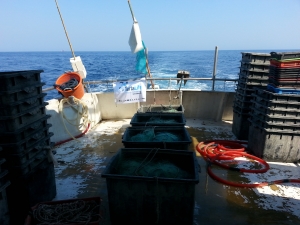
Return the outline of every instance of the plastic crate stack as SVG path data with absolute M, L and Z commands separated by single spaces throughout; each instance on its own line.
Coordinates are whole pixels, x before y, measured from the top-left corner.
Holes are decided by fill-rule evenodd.
M 8 179 L 8 175 L 7 177 L 8 171 L 2 167 L 5 162 L 5 160 L 4 158 L 0 158 L 0 224 L 4 224 L 5 225 L 10 223 L 9 217 L 9 213 L 7 199 L 6 188 L 10 185 L 10 181 Z M 0 146 L 0 151 L 1 153 L 2 149 Z
M 300 52 L 285 52 L 279 53 L 275 52 L 271 52 L 269 83 L 267 89 L 275 93 L 296 94 L 300 94 Z
M 253 104 L 251 108 L 250 119 L 249 117 L 250 124 L 248 142 L 248 150 L 252 152 L 255 155 L 266 160 L 282 162 L 296 162 L 300 160 L 300 154 L 299 150 L 300 142 L 300 95 L 290 94 L 279 94 L 271 92 L 267 90 L 256 89 L 255 93 L 253 93 Z
M 233 109 L 233 120 L 232 131 L 238 139 L 244 140 L 248 140 L 249 126 L 249 121 L 248 121 L 251 104 L 252 94 L 255 88 L 266 89 L 267 85 L 268 85 L 270 61 L 270 54 L 266 53 L 256 53 L 242 52 L 242 57 L 240 69 L 238 82 L 235 95 Z
M 53 134 L 48 131 L 50 124 L 47 124 L 47 120 L 50 116 L 46 114 L 44 98 L 46 94 L 42 93 L 42 86 L 45 84 L 41 82 L 40 74 L 43 70 L 29 70 L 25 71 L 0 72 L 0 146 L 2 150 L 0 153 L 0 160 L 4 160 L 3 167 L 8 172 L 7 177 L 10 183 L 6 190 L 8 206 L 11 224 L 23 224 L 29 208 L 39 202 L 52 200 L 56 194 L 56 187 L 53 163 L 48 161 L 48 154 L 51 149 L 52 144 L 49 139 Z

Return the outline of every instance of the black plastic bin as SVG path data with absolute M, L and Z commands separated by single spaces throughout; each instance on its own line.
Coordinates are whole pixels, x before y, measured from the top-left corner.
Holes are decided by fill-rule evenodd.
M 195 153 L 192 151 L 186 151 L 163 149 L 155 149 L 143 148 L 139 149 L 121 148 L 117 154 L 111 159 L 101 177 L 106 177 L 111 224 L 142 224 L 146 225 L 151 224 L 181 224 L 193 224 L 195 186 L 199 181 L 198 168 Z
M 8 175 L 7 177 L 8 173 L 8 170 L 2 170 L 4 171 L 0 172 L 0 187 L 4 185 L 5 185 L 5 184 L 8 180 Z
M 0 87 L 2 91 L 10 91 L 20 87 L 29 86 L 27 85 L 37 84 L 41 83 L 41 79 L 40 74 L 45 71 L 41 70 L 29 70 L 25 71 L 14 71 L 4 72 L 0 72 Z
M 41 105 L 44 103 L 44 98 L 47 94 L 45 93 L 44 93 L 37 95 L 23 100 L 17 101 L 7 102 L 7 104 L 5 105 L 0 105 L 0 116 L 12 116 L 17 115 L 27 110 L 32 109 Z
M 281 76 L 285 77 L 290 76 L 295 76 L 300 75 L 300 68 L 278 68 L 274 66 L 270 66 L 270 70 L 269 75 L 272 76 L 276 76 L 274 75 L 281 77 Z
M 3 170 L 2 165 L 4 164 L 6 160 L 4 158 L 0 157 L 0 174 Z M 1 153 L 1 149 L 0 151 Z
M 279 60 L 292 59 L 296 58 L 300 58 L 300 52 L 272 52 L 270 53 L 271 57 L 269 58 L 273 58 Z
M 233 133 L 238 139 L 243 140 L 248 140 L 249 128 L 249 122 L 248 120 L 249 116 L 249 112 L 244 111 L 240 111 L 239 108 L 235 107 L 233 110 L 233 118 L 232 131 Z
M 252 63 L 256 63 L 265 64 L 269 65 L 270 55 L 271 54 L 265 53 L 260 53 L 246 52 L 242 52 L 242 62 Z
M 131 120 L 130 124 L 133 126 L 183 126 L 186 124 L 186 120 L 183 114 L 184 113 L 135 113 Z
M 56 194 L 56 186 L 54 166 L 53 163 L 48 161 L 48 158 L 45 158 L 34 170 L 30 172 L 16 180 L 11 181 L 11 185 L 7 188 L 7 195 L 9 211 L 11 216 L 11 224 L 23 224 L 30 208 L 40 202 L 51 201 L 55 198 Z
M 28 85 L 22 84 L 22 86 L 13 90 L 5 91 L 0 90 L 0 106 L 3 107 L 4 107 L 11 104 L 13 102 L 21 101 L 28 98 L 35 97 L 43 93 L 42 90 L 43 85 L 45 85 L 45 83 L 36 83 L 38 84 Z
M 249 127 L 248 150 L 250 152 L 254 155 L 265 160 L 275 162 L 279 162 L 294 163 L 299 161 L 300 132 L 298 131 L 289 130 L 284 127 L 280 130 L 274 127 L 270 128 L 264 128 L 259 125 L 256 121 L 252 121 Z
M 0 224 L 3 225 L 10 224 L 10 218 L 8 206 L 6 190 L 10 184 L 9 180 L 8 182 L 7 180 L 6 183 L 2 185 L 0 185 L 0 197 L 1 195 L 0 202 Z
M 47 119 L 50 118 L 50 115 L 45 115 L 43 118 L 36 121 L 20 129 L 18 129 L 14 132 L 0 132 L 0 143 L 3 144 L 15 143 L 21 141 L 32 138 L 38 139 L 38 138 L 43 136 L 43 133 L 47 135 L 48 129 L 52 126 L 51 124 L 47 124 Z
M 51 143 L 50 139 L 54 134 L 53 132 L 49 132 L 47 128 L 44 128 L 44 130 L 38 130 L 38 132 L 34 135 L 15 143 L 1 144 L 1 146 L 3 150 L 4 151 L 0 152 L 0 157 L 4 157 L 5 155 L 12 154 L 21 154 L 30 151 L 37 151 L 42 147 L 46 145 Z
M 173 127 L 169 126 L 158 126 L 146 127 L 130 127 L 126 128 L 122 138 L 122 142 L 125 148 L 156 148 L 167 149 L 184 150 L 188 150 L 190 145 L 192 141 L 189 134 L 184 126 Z
M 36 107 L 29 109 L 25 110 L 22 112 L 18 114 L 11 116 L 0 116 L 0 132 L 13 132 L 19 129 L 21 129 L 28 125 L 37 121 L 38 120 L 42 119 L 46 114 L 46 110 L 45 106 L 48 105 L 48 102 L 45 102 L 40 105 Z

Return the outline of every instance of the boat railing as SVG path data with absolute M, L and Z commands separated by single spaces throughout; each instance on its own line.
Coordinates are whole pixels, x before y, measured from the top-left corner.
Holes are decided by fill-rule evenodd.
M 227 90 L 228 91 L 234 91 L 236 86 L 235 84 L 238 82 L 238 79 L 220 78 L 216 78 L 218 50 L 218 48 L 216 45 L 215 50 L 215 51 L 213 71 L 212 77 L 192 78 L 178 77 L 170 78 L 172 77 L 167 78 L 167 77 L 163 78 L 145 77 L 147 84 L 148 89 L 168 89 L 172 89 L 171 81 L 177 81 L 177 85 L 180 83 L 179 89 L 178 87 L 173 85 L 173 90 L 177 90 L 183 89 L 182 86 L 183 83 L 185 87 L 186 82 L 189 81 L 195 81 L 212 82 L 211 87 L 211 91 L 215 91 L 216 89 L 216 83 L 219 82 L 224 82 L 222 86 L 224 87 L 220 89 L 220 84 L 216 90 L 220 90 L 225 91 L 228 83 L 232 84 L 233 83 Z M 117 79 L 107 80 L 87 81 L 83 81 L 83 83 L 87 92 L 96 92 L 105 89 L 107 93 L 109 91 L 113 91 L 113 86 L 112 84 L 116 82 L 123 82 L 136 80 L 140 80 L 142 78 L 137 78 L 139 79 L 115 80 Z M 154 80 L 155 81 L 169 81 L 168 85 L 166 86 L 164 82 L 164 88 L 161 88 L 158 86 L 153 85 L 148 85 L 148 81 L 152 84 Z M 43 93 L 54 89 L 54 87 L 51 87 L 43 89 Z M 192 89 L 199 90 L 199 88 L 194 88 L 192 87 L 187 89 Z M 204 89 L 209 91 L 209 89 Z M 91 87 L 94 86 L 95 88 Z
M 215 78 L 214 76 L 210 78 L 146 78 L 147 85 L 149 81 L 169 81 L 167 87 L 162 89 L 171 89 L 171 81 L 175 81 L 180 82 L 180 88 L 184 81 L 210 81 L 212 82 L 211 89 L 213 92 L 215 89 L 215 84 L 218 82 L 223 82 L 223 90 L 226 90 L 226 86 L 229 82 L 230 83 L 235 85 L 238 81 L 238 79 L 220 78 Z M 121 80 L 123 79 L 117 80 L 101 80 L 87 81 L 83 81 L 83 84 L 86 86 L 88 90 L 93 90 L 92 86 L 103 85 L 107 86 L 107 89 L 113 89 L 112 87 L 113 83 L 118 82 L 127 81 L 140 80 L 140 78 L 138 79 L 133 79 Z M 42 90 L 45 92 L 50 91 L 56 89 L 53 87 L 49 87 Z M 151 85 L 149 85 L 149 89 L 153 89 Z M 191 89 L 196 89 L 194 88 L 188 88 Z

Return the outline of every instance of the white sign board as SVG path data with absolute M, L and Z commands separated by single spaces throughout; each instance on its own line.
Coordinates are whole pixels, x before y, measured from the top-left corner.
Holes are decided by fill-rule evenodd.
M 115 100 L 117 104 L 131 103 L 138 102 L 146 102 L 146 81 L 144 80 L 139 80 L 135 81 L 122 81 L 113 83 L 114 92 L 115 96 Z

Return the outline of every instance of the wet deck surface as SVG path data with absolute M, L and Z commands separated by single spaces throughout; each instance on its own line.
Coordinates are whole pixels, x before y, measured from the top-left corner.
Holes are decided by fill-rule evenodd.
M 241 188 L 230 187 L 217 182 L 209 177 L 206 172 L 206 162 L 196 150 L 196 145 L 201 141 L 217 139 L 236 139 L 231 131 L 231 124 L 224 122 L 203 121 L 199 120 L 187 119 L 186 127 L 192 139 L 190 150 L 196 152 L 198 162 L 201 168 L 201 173 L 199 173 L 199 182 L 196 186 L 195 196 L 194 225 L 207 224 L 231 224 L 247 224 L 251 225 L 266 224 L 300 224 L 300 184 L 287 184 L 284 188 L 279 185 L 257 189 Z M 119 121 L 102 121 L 97 127 L 81 138 L 56 147 L 56 157 L 58 165 L 55 169 L 56 173 L 57 196 L 54 200 L 81 198 L 100 196 L 103 200 L 101 206 L 103 213 L 102 224 L 110 224 L 106 183 L 106 179 L 101 177 L 101 173 L 104 169 L 107 163 L 116 153 L 119 149 L 124 147 L 122 141 L 122 135 L 127 127 L 130 126 L 130 120 L 123 120 Z M 274 166 L 274 169 L 270 163 L 271 168 L 269 173 L 276 175 L 282 173 L 282 179 L 294 177 L 300 179 L 300 167 L 296 164 L 285 164 L 279 167 Z M 269 179 L 266 174 L 260 177 L 244 176 L 232 172 L 230 173 L 223 169 L 214 168 L 214 172 L 225 179 L 248 182 L 246 181 L 251 181 L 262 182 L 258 179 Z M 290 193 L 284 191 L 286 186 L 288 186 Z

